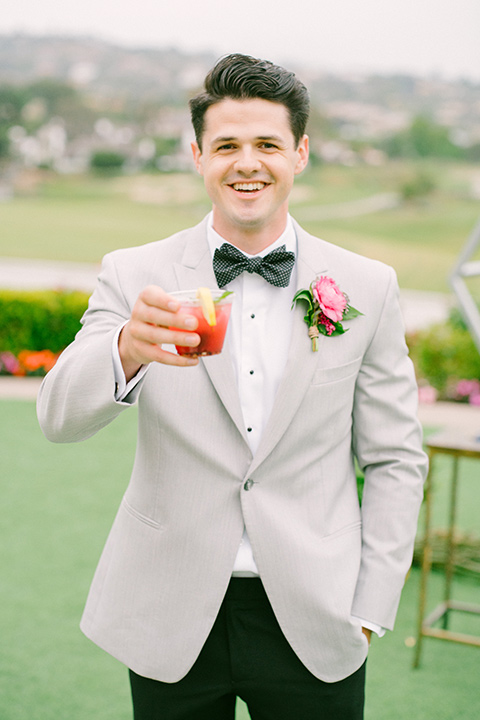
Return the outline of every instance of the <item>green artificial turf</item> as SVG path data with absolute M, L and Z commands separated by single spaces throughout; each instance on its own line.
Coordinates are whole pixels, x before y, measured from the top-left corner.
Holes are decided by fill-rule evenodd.
M 126 669 L 83 637 L 78 626 L 91 577 L 131 471 L 136 433 L 136 409 L 128 410 L 98 435 L 79 445 L 52 445 L 44 439 L 37 424 L 33 402 L 0 400 L 1 502 L 0 587 L 0 717 L 4 720 L 127 720 L 132 717 Z M 413 571 L 405 586 L 395 632 L 373 641 L 368 663 L 366 720 L 472 720 L 480 716 L 480 694 L 478 688 L 480 653 L 479 649 L 430 639 L 425 642 L 421 669 L 412 670 L 413 649 L 404 642 L 415 634 L 418 596 L 418 570 Z M 460 509 L 462 528 L 477 528 L 480 488 L 477 465 L 472 460 L 462 467 Z M 480 603 L 479 579 L 458 578 L 455 582 L 455 598 Z M 447 464 L 439 470 L 437 489 L 440 523 L 445 505 Z M 433 573 L 429 587 L 428 607 L 433 607 L 441 597 L 441 575 Z M 480 618 L 462 617 L 455 621 L 455 629 L 480 633 Z M 247 720 L 249 714 L 241 701 L 237 705 L 237 720 Z

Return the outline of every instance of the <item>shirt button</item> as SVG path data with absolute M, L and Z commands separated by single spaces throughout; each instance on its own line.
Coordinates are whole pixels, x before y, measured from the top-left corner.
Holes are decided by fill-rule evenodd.
M 255 314 L 253 312 L 251 315 L 251 319 L 254 319 L 255 318 Z
M 248 427 L 247 430 L 247 432 L 252 432 L 252 427 Z
M 252 375 L 254 374 L 254 370 L 250 370 L 249 372 L 251 376 Z
M 245 491 L 249 491 L 253 486 L 254 482 L 252 479 L 248 479 L 244 484 L 244 489 Z

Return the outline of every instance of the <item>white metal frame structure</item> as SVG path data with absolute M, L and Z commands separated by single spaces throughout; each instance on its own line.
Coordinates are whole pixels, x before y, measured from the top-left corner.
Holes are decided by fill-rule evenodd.
M 466 284 L 466 279 L 474 277 L 480 277 L 480 261 L 472 261 L 471 259 L 480 246 L 480 221 L 479 221 L 466 243 L 460 254 L 456 265 L 450 276 L 450 283 L 459 303 L 463 316 L 479 352 L 480 352 L 480 311 Z

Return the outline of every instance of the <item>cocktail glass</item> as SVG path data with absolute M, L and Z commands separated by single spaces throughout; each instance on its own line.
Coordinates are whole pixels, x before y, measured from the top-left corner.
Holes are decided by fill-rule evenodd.
M 201 303 L 196 290 L 170 292 L 169 294 L 181 303 L 180 312 L 196 317 L 198 321 L 198 327 L 194 332 L 200 335 L 200 343 L 194 347 L 175 345 L 178 355 L 193 357 L 214 355 L 221 353 L 223 346 L 234 294 L 232 293 L 226 295 L 224 290 L 210 290 L 214 302 L 216 321 L 216 325 L 210 325 L 204 315 Z

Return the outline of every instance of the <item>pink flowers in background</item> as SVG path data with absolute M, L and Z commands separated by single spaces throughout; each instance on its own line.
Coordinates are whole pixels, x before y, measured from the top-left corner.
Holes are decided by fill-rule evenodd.
M 418 390 L 418 395 L 419 403 L 424 404 L 432 404 L 436 402 L 438 398 L 438 392 L 435 388 L 428 384 L 423 384 L 419 383 Z
M 313 295 L 326 318 L 333 322 L 339 322 L 341 321 L 348 302 L 346 296 L 340 291 L 338 287 L 332 279 L 325 276 L 322 276 L 312 283 L 312 291 Z
M 363 314 L 350 305 L 347 295 L 343 293 L 332 279 L 326 276 L 322 276 L 315 279 L 311 284 L 309 289 L 298 290 L 293 299 L 292 308 L 299 301 L 304 301 L 307 305 L 307 310 L 303 320 L 307 323 L 309 337 L 311 338 L 313 351 L 318 351 L 318 339 L 321 333 L 326 336 L 340 335 L 346 332 L 342 325 L 341 321 L 347 321 Z
M 457 381 L 453 380 L 447 389 L 446 393 L 440 395 L 436 388 L 424 381 L 420 380 L 418 391 L 419 402 L 423 404 L 432 404 L 439 400 L 444 400 L 469 404 L 480 407 L 480 381 L 476 379 L 464 379 Z
M 20 364 L 16 356 L 9 352 L 2 352 L 0 355 L 0 374 L 7 375 L 20 375 Z
M 456 395 L 458 400 L 469 403 L 473 405 L 480 406 L 480 381 L 475 379 L 467 380 L 463 379 L 458 382 L 455 389 Z

